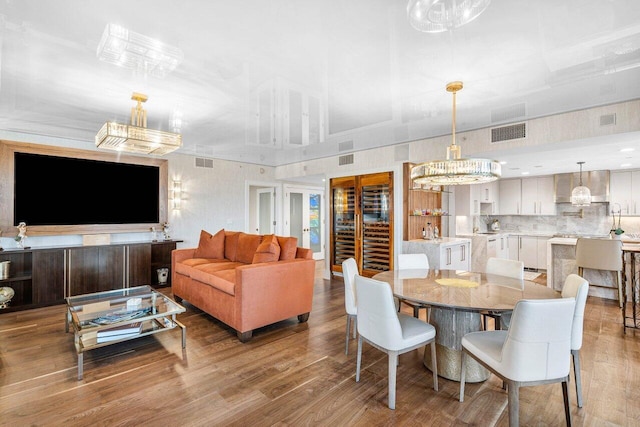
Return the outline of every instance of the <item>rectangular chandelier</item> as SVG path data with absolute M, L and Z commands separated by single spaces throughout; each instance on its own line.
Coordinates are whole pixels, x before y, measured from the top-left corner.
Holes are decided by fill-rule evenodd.
M 146 112 L 142 107 L 142 102 L 147 101 L 147 96 L 139 93 L 134 93 L 131 98 L 137 102 L 136 107 L 133 107 L 131 113 L 131 124 L 129 125 L 112 122 L 106 122 L 99 131 L 95 138 L 95 143 L 98 148 L 142 154 L 163 155 L 174 151 L 182 146 L 182 137 L 180 134 L 150 129 L 147 128 Z

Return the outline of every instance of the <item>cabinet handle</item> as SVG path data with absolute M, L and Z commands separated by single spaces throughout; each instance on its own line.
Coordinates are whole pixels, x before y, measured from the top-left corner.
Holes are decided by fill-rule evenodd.
M 488 201 L 489 199 L 489 190 L 487 187 L 485 190 L 485 201 Z
M 466 257 L 466 246 L 464 245 L 461 246 L 462 250 L 461 253 L 461 257 L 460 261 L 465 261 Z
M 516 205 L 516 210 L 517 214 L 520 214 L 520 202 L 517 202 Z
M 450 265 L 451 263 L 451 248 L 447 248 L 447 265 Z
M 519 249 L 522 249 L 522 238 L 520 237 L 518 238 L 519 242 Z
M 504 239 L 502 238 L 500 239 L 501 245 L 501 251 L 504 250 Z

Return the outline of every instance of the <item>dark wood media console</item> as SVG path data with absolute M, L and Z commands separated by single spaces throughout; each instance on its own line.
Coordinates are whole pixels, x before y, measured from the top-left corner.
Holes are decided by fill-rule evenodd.
M 64 303 L 65 297 L 114 289 L 118 289 L 143 285 L 159 286 L 157 271 L 160 268 L 171 268 L 171 252 L 181 240 L 165 240 L 154 242 L 132 242 L 93 246 L 83 246 L 48 247 L 25 249 L 6 249 L 0 252 L 0 261 L 10 261 L 9 278 L 0 279 L 0 287 L 8 286 L 14 289 L 15 294 L 8 308 L 0 310 L 0 312 L 15 311 Z M 170 272 L 168 280 L 164 286 L 170 285 Z

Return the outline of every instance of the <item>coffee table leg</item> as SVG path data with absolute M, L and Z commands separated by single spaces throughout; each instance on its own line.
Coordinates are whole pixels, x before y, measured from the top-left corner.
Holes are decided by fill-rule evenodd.
M 78 353 L 78 380 L 82 380 L 83 378 L 83 353 Z
M 186 327 L 181 323 L 175 319 L 175 315 L 172 322 L 176 323 L 181 329 L 182 333 L 182 348 L 185 349 L 186 347 Z

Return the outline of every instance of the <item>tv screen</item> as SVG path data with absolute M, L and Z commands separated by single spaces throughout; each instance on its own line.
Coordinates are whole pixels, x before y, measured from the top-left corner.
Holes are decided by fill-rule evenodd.
M 16 152 L 14 159 L 14 226 L 23 221 L 29 226 L 62 225 L 126 224 L 159 223 L 159 211 L 160 171 L 158 166 L 152 166 L 63 157 Z

